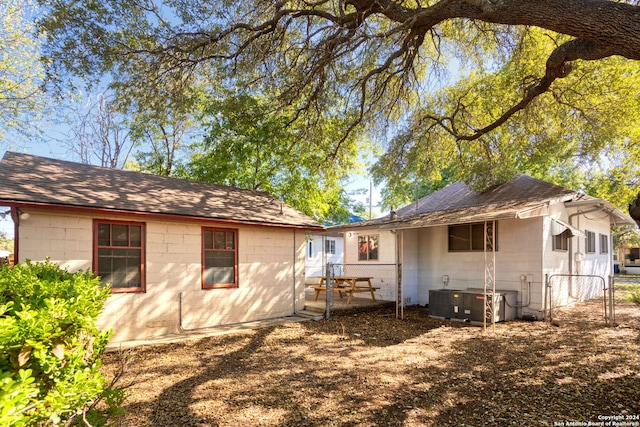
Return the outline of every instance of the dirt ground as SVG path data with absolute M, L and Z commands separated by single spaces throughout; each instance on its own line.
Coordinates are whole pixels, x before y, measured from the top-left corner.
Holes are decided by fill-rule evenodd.
M 500 324 L 483 334 L 482 327 L 429 318 L 425 307 L 406 308 L 404 321 L 396 319 L 394 308 L 334 317 L 328 320 L 296 323 L 171 344 L 135 348 L 133 360 L 120 385 L 127 387 L 126 416 L 115 421 L 118 426 L 414 426 L 539 426 L 590 425 L 640 425 L 640 308 L 630 303 L 617 304 L 617 327 L 605 327 L 602 315 L 602 303 L 599 299 L 556 313 L 557 323 L 514 321 Z M 109 353 L 104 360 L 107 373 L 117 370 L 119 354 Z

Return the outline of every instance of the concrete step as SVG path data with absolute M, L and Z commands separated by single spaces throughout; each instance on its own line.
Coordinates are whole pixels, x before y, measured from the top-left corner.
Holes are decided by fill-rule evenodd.
M 320 320 L 324 318 L 324 311 L 320 312 L 315 310 L 306 309 L 306 308 L 302 310 L 301 310 L 296 313 L 298 316 L 312 318 L 310 319 L 316 320 Z

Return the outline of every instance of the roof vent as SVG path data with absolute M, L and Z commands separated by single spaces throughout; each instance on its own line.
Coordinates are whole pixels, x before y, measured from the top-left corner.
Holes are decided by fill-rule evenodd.
M 397 218 L 397 213 L 396 211 L 392 209 L 390 212 L 390 219 L 393 220 Z

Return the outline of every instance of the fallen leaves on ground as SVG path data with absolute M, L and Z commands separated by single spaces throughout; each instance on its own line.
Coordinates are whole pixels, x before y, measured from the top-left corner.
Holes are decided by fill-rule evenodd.
M 640 415 L 640 308 L 630 303 L 617 304 L 617 327 L 609 327 L 604 324 L 601 301 L 597 299 L 554 314 L 557 323 L 516 321 L 495 324 L 495 330 L 429 318 L 425 307 L 405 308 L 405 319 L 396 319 L 394 308 L 336 316 L 326 320 L 295 323 L 169 344 L 139 347 L 121 385 L 127 385 L 126 416 L 116 421 L 120 426 L 342 426 L 551 426 L 570 421 L 599 422 L 608 416 L 621 416 L 631 420 Z M 119 364 L 117 352 L 104 357 L 105 371 L 114 373 Z

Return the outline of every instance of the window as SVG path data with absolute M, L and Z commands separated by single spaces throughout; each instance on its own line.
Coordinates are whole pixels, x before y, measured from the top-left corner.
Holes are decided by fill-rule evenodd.
M 336 241 L 334 240 L 326 240 L 325 243 L 325 252 L 329 254 L 335 254 L 336 252 Z
M 309 259 L 313 258 L 313 243 L 314 242 L 310 241 L 308 243 L 308 250 L 307 255 Z
M 596 245 L 595 233 L 590 231 L 586 231 L 585 245 L 586 249 L 586 253 L 595 253 L 596 249 L 595 245 Z
M 452 225 L 448 227 L 448 244 L 450 252 L 463 251 L 484 251 L 484 234 L 485 223 L 471 223 L 473 224 Z M 493 222 L 487 222 L 487 249 L 490 250 L 493 231 L 491 228 Z M 496 243 L 495 248 L 497 251 L 497 223 L 496 224 L 495 235 Z
M 358 261 L 374 260 L 378 260 L 378 235 L 366 235 L 364 236 L 358 236 Z
M 609 235 L 599 234 L 600 246 L 600 254 L 607 254 L 609 253 L 608 249 Z
M 109 283 L 113 292 L 145 292 L 144 270 L 145 259 L 144 240 L 145 227 L 144 223 L 94 220 L 94 271 L 101 279 L 104 284 Z
M 553 250 L 556 251 L 568 251 L 568 243 L 569 239 L 572 235 L 570 229 L 566 229 L 559 234 L 552 236 Z
M 237 230 L 231 229 L 203 228 L 202 278 L 203 282 L 202 289 L 225 288 L 229 288 L 238 287 L 238 273 Z

